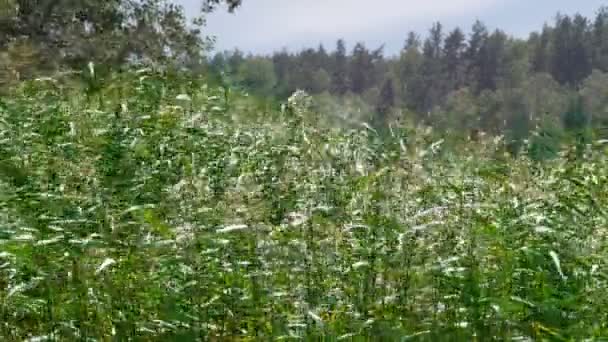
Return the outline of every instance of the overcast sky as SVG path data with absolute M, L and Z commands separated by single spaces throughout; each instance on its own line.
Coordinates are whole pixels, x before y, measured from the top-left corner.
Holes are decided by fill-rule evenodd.
M 234 14 L 218 11 L 208 16 L 206 34 L 217 36 L 216 50 L 223 50 L 237 48 L 249 52 L 267 54 L 285 47 L 292 51 L 305 47 L 315 47 L 322 43 L 330 50 L 334 49 L 336 39 L 345 38 L 349 49 L 358 41 L 365 42 L 368 47 L 374 48 L 384 44 L 386 54 L 396 53 L 403 45 L 407 32 L 414 30 L 424 36 L 434 21 L 439 21 L 448 29 L 458 26 L 468 31 L 475 19 L 481 19 L 490 29 L 500 28 L 515 36 L 526 37 L 532 31 L 540 30 L 544 22 L 551 22 L 557 12 L 568 14 L 580 13 L 591 18 L 601 6 L 608 4 L 607 0 L 244 0 L 241 8 Z M 187 13 L 196 14 L 202 0 L 174 0 L 185 6 Z

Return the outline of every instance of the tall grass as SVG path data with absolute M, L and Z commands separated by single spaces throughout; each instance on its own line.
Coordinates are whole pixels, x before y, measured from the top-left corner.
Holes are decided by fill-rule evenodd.
M 227 105 L 220 91 L 191 80 L 140 71 L 99 86 L 91 80 L 82 90 L 47 79 L 24 83 L 11 96 L 0 99 L 0 338 L 7 341 L 76 340 L 104 341 L 285 340 L 489 341 L 502 340 L 593 341 L 608 337 L 607 228 L 608 161 L 603 146 L 590 146 L 584 156 L 575 158 L 567 151 L 557 159 L 540 164 L 521 157 L 514 159 L 502 155 L 503 145 L 498 140 L 456 149 L 427 132 L 394 127 L 381 140 L 372 128 L 343 131 L 320 128 L 304 94 L 296 95 L 272 121 L 239 122 L 248 108 Z

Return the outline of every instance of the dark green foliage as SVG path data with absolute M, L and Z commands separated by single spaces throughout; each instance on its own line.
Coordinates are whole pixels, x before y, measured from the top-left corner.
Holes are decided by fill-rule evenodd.
M 485 44 L 489 34 L 486 25 L 480 21 L 478 19 L 472 27 L 470 37 L 468 41 L 465 57 L 467 61 L 467 73 L 468 77 L 467 81 L 470 86 L 474 86 L 474 89 L 478 89 L 478 81 L 480 77 L 480 72 L 481 50 Z
M 565 16 L 558 16 L 553 36 L 553 42 L 554 50 L 552 64 L 551 62 L 553 75 L 557 81 L 571 85 L 577 85 L 592 72 L 592 66 L 589 23 L 582 15 L 577 15 L 572 18 Z
M 507 35 L 503 32 L 497 30 L 487 37 L 480 49 L 478 59 L 479 59 L 478 66 L 479 78 L 477 84 L 479 91 L 488 90 L 496 90 L 499 84 L 500 79 L 503 78 L 504 68 L 504 61 L 506 54 Z
M 332 69 L 333 69 L 332 75 L 331 88 L 332 92 L 340 96 L 345 95 L 348 90 L 350 86 L 348 78 L 348 62 L 345 43 L 342 39 L 337 41 L 336 49 L 333 55 Z
M 375 51 L 369 51 L 363 43 L 357 43 L 353 49 L 352 56 L 349 66 L 349 73 L 350 89 L 353 93 L 361 95 L 375 84 L 376 80 L 376 64 L 382 60 L 382 48 Z
M 593 48 L 592 63 L 594 67 L 604 72 L 608 72 L 608 7 L 604 6 L 598 12 L 595 20 L 593 23 L 592 43 Z
M 395 105 L 395 98 L 394 83 L 392 79 L 387 79 L 384 83 L 381 90 L 376 108 L 376 115 L 374 118 L 373 123 L 376 129 L 385 130 L 388 125 L 390 113 Z
M 577 96 L 577 98 L 571 101 L 567 111 L 563 115 L 563 123 L 565 128 L 571 139 L 570 140 L 576 147 L 577 155 L 581 156 L 587 145 L 591 143 L 592 134 L 590 128 L 590 116 L 585 112 L 582 98 Z
M 588 115 L 584 111 L 582 100 L 579 96 L 575 99 L 570 101 L 570 104 L 567 111 L 563 115 L 564 128 L 576 134 L 577 134 L 587 129 L 590 123 Z
M 445 40 L 444 50 L 445 66 L 446 80 L 445 78 L 446 88 L 449 91 L 460 89 L 464 85 L 466 68 L 464 56 L 466 46 L 465 35 L 458 27 L 448 34 Z
M 551 53 L 551 43 L 552 31 L 554 29 L 545 24 L 540 35 L 537 33 L 533 33 L 530 40 L 530 44 L 532 47 L 531 71 L 535 73 L 545 73 L 551 71 L 551 61 L 549 57 Z
M 561 150 L 561 144 L 564 140 L 563 131 L 557 123 L 547 120 L 531 135 L 528 150 L 528 154 L 530 158 L 536 161 L 544 161 L 556 158 Z
M 418 112 L 425 113 L 431 111 L 443 98 L 444 93 L 443 84 L 439 75 L 443 74 L 442 60 L 444 59 L 443 36 L 443 29 L 441 23 L 435 23 L 429 33 L 429 37 L 425 40 L 422 50 L 422 61 L 420 75 L 414 80 L 413 85 L 414 97 L 417 99 L 413 106 Z
M 3 14 L 0 19 L 0 48 L 9 50 L 23 42 L 30 52 L 38 55 L 36 63 L 27 64 L 28 69 L 38 70 L 32 74 L 48 73 L 58 68 L 80 68 L 91 61 L 117 67 L 134 60 L 158 63 L 179 63 L 194 68 L 202 64 L 201 53 L 206 46 L 200 35 L 200 28 L 190 26 L 181 7 L 174 4 L 164 4 L 156 0 L 134 1 L 136 0 L 86 1 L 9 0 L 6 6 L 10 11 L 8 16 Z M 20 64 L 19 56 L 15 56 L 8 67 Z
M 512 154 L 517 155 L 525 143 L 533 126 L 522 102 L 517 96 L 517 94 L 511 94 L 507 100 L 508 111 L 512 113 L 506 123 L 508 147 L 509 150 Z
M 263 98 L 266 97 L 270 97 L 277 83 L 277 78 L 274 72 L 273 63 L 265 59 L 260 58 L 258 59 L 249 59 L 240 64 L 236 77 L 239 83 L 256 95 Z

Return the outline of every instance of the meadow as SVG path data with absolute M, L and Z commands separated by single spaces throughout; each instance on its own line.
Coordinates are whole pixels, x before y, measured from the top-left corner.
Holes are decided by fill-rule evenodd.
M 4 341 L 252 341 L 256 340 L 359 341 L 598 341 L 608 338 L 608 212 L 608 161 L 603 140 L 577 149 L 564 146 L 558 157 L 539 163 L 524 155 L 509 156 L 503 139 L 486 136 L 477 142 L 455 139 L 422 127 L 392 124 L 381 132 L 365 124 L 341 129 L 326 127 L 305 93 L 297 92 L 279 109 L 252 108 L 245 97 L 229 102 L 222 89 L 180 76 L 143 70 L 118 75 L 104 83 L 89 75 L 77 84 L 49 78 L 24 82 L 0 98 L 0 339 Z

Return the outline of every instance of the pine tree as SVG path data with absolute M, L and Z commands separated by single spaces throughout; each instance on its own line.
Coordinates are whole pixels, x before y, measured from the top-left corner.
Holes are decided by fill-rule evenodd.
M 380 122 L 384 123 L 390 111 L 395 105 L 395 99 L 394 82 L 391 78 L 387 78 L 384 82 L 382 86 L 376 107 L 376 111 Z
M 444 49 L 444 60 L 446 83 L 447 92 L 460 88 L 464 82 L 464 53 L 466 46 L 464 33 L 458 28 L 456 28 L 446 37 Z
M 429 37 L 425 40 L 422 54 L 423 58 L 420 76 L 414 81 L 413 88 L 415 100 L 415 108 L 420 113 L 428 113 L 443 99 L 445 92 L 442 86 L 442 81 L 443 41 L 442 25 L 439 22 L 433 25 L 430 31 Z
M 465 57 L 467 73 L 467 84 L 474 89 L 480 89 L 477 85 L 479 82 L 481 52 L 482 48 L 485 44 L 489 34 L 486 26 L 481 21 L 477 20 L 472 27 L 472 32 L 469 38 L 464 57 Z
M 417 34 L 413 32 L 410 32 L 407 39 L 399 60 L 397 65 L 400 90 L 400 93 L 405 95 L 405 100 L 408 105 L 412 105 L 416 103 L 416 91 L 415 87 L 417 83 L 417 80 L 420 76 L 420 68 L 423 57 L 420 50 L 421 46 L 420 40 Z
M 341 39 L 337 41 L 336 50 L 333 54 L 333 66 L 331 76 L 331 89 L 332 93 L 342 96 L 347 92 L 349 88 L 348 75 L 348 62 L 345 44 L 344 40 Z
M 556 80 L 562 84 L 567 84 L 573 86 L 577 85 L 591 73 L 591 54 L 589 42 L 590 38 L 587 19 L 577 14 L 573 19 L 568 16 L 558 16 L 556 20 L 555 34 L 553 36 L 553 43 L 554 49 L 552 65 L 552 74 Z
M 277 94 L 275 94 L 281 98 L 285 98 L 289 96 L 296 90 L 293 86 L 291 81 L 292 61 L 292 57 L 285 49 L 275 53 L 272 58 L 274 69 L 277 79 Z
M 357 43 L 353 50 L 351 61 L 349 68 L 350 82 L 351 87 L 350 88 L 353 93 L 360 95 L 372 85 L 371 83 L 374 66 L 373 56 L 362 43 Z
M 331 58 L 327 52 L 323 44 L 320 44 L 317 49 L 316 53 L 317 57 L 316 56 L 317 69 L 323 69 L 327 72 L 331 67 Z
M 593 50 L 592 61 L 593 67 L 605 72 L 608 72 L 608 6 L 601 8 L 597 13 L 593 27 Z
M 544 25 L 541 35 L 535 34 L 531 36 L 530 42 L 533 46 L 533 49 L 531 61 L 531 71 L 535 73 L 540 73 L 549 72 L 551 68 L 550 67 L 551 60 L 550 59 L 550 48 L 552 29 L 548 25 Z
M 309 48 L 302 51 L 296 56 L 297 62 L 293 64 L 294 68 L 289 71 L 292 76 L 292 82 L 296 89 L 303 89 L 310 93 L 314 93 L 316 89 L 315 80 L 315 73 L 320 69 L 322 63 L 318 51 L 312 48 Z
M 575 69 L 572 71 L 574 83 L 578 85 L 592 73 L 592 33 L 590 24 L 588 19 L 579 14 L 574 16 L 573 23 L 572 50 L 571 55 L 574 61 Z
M 479 52 L 477 64 L 478 72 L 478 90 L 496 90 L 503 71 L 507 46 L 507 35 L 503 32 L 496 29 L 484 42 Z

